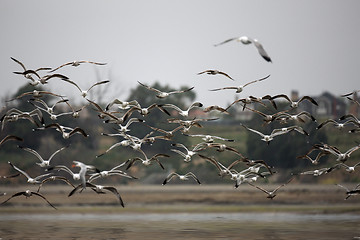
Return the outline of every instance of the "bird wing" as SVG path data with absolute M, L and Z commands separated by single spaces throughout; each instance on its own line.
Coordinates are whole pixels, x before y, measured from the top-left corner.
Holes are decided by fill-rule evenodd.
M 172 179 L 172 178 L 176 177 L 180 177 L 178 176 L 180 175 L 175 172 L 173 172 L 169 174 L 165 179 L 162 184 L 163 185 L 164 185 L 171 181 Z
M 94 87 L 98 85 L 104 84 L 110 82 L 109 80 L 104 80 L 106 81 L 101 81 L 97 82 L 94 84 L 89 88 L 88 89 L 87 91 L 89 91 Z
M 270 74 L 262 78 L 255 80 L 249 82 L 242 86 L 244 87 L 250 84 L 261 81 L 265 80 L 270 77 Z
M 44 161 L 44 160 L 40 154 L 36 151 L 32 149 L 20 146 L 17 146 L 20 148 L 28 152 L 33 154 L 34 155 L 42 162 Z
M 10 140 L 24 141 L 23 140 L 23 139 L 14 135 L 7 135 L 7 136 L 3 138 L 0 142 L 0 146 L 1 145 Z
M 119 193 L 115 187 L 108 186 L 104 186 L 103 189 L 105 189 L 111 192 L 115 195 L 116 195 L 122 207 L 124 207 L 124 203 Z
M 24 65 L 23 63 L 22 63 L 18 60 L 12 57 L 11 58 L 11 59 L 20 65 L 23 69 L 25 72 L 27 70 Z
M 231 38 L 217 44 L 214 44 L 215 48 L 216 47 L 218 46 L 232 41 L 238 39 L 238 37 L 233 37 L 235 38 Z
M 184 175 L 186 176 L 191 176 L 198 184 L 202 184 L 201 183 L 194 173 L 190 172 L 189 172 Z
M 27 178 L 30 179 L 31 177 L 24 171 L 20 169 L 14 165 L 10 162 L 8 162 L 14 169 L 22 174 Z
M 272 61 L 270 57 L 267 53 L 263 47 L 261 43 L 260 43 L 256 40 L 254 40 L 253 43 L 257 49 L 259 53 L 266 61 L 271 62 L 272 62 Z
M 231 89 L 235 89 L 236 91 L 237 87 L 222 87 L 224 88 L 219 88 L 208 90 L 211 91 L 215 91 L 222 90 Z
M 144 84 L 138 81 L 137 81 L 140 85 L 148 89 L 149 90 L 154 91 L 158 93 L 162 93 L 163 92 L 159 90 Z

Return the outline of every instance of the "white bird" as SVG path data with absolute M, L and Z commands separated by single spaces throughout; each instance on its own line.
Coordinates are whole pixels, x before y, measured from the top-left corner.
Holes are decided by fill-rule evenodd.
M 81 96 L 84 98 L 86 98 L 89 92 L 93 87 L 110 82 L 109 80 L 102 81 L 96 82 L 96 83 L 92 85 L 86 90 L 81 89 L 75 82 L 70 80 L 71 79 L 62 79 L 62 80 L 72 84 L 81 92 Z
M 318 106 L 318 103 L 312 98 L 308 96 L 304 96 L 300 98 L 300 99 L 296 101 L 291 99 L 287 95 L 283 94 L 279 94 L 272 97 L 271 100 L 273 100 L 277 98 L 283 98 L 287 100 L 290 104 L 290 107 L 293 108 L 297 108 L 302 101 L 306 100 L 317 106 Z
M 162 99 L 167 97 L 172 94 L 182 93 L 187 92 L 193 89 L 194 87 L 189 88 L 184 90 L 180 90 L 167 92 L 161 91 L 157 89 L 144 84 L 138 81 L 139 84 L 144 87 L 148 89 L 149 90 L 153 91 L 157 93 L 156 97 Z
M 338 186 L 345 189 L 346 191 L 347 197 L 344 199 L 346 200 L 350 197 L 355 195 L 359 195 L 360 193 L 360 184 L 357 184 L 355 188 L 354 189 L 350 189 L 342 185 L 338 184 L 335 184 Z
M 211 75 L 215 75 L 220 74 L 225 76 L 230 79 L 234 81 L 235 80 L 226 73 L 221 71 L 215 70 L 204 70 L 206 71 L 199 72 L 198 75 L 206 73 L 207 74 Z
M 73 135 L 77 133 L 83 135 L 84 137 L 88 137 L 88 136 L 84 130 L 79 127 L 72 128 L 70 127 L 63 126 L 57 123 L 53 123 L 48 125 L 43 128 L 39 128 L 34 130 L 39 130 L 49 128 L 54 128 L 59 132 L 61 133 L 63 138 L 66 139 L 70 138 Z
M 221 90 L 232 89 L 236 90 L 236 93 L 241 93 L 245 87 L 251 84 L 265 80 L 271 76 L 269 75 L 266 76 L 266 77 L 251 81 L 243 85 L 231 87 L 225 87 L 209 90 L 212 91 L 216 91 Z
M 40 98 L 44 96 L 44 95 L 48 95 L 58 97 L 66 97 L 61 95 L 60 95 L 47 91 L 40 91 L 35 89 L 32 91 L 23 93 L 17 96 L 16 97 L 5 101 L 8 102 L 13 101 L 21 98 L 25 96 L 31 96 L 35 98 Z
M 105 170 L 91 174 L 88 180 L 88 182 L 91 182 L 99 178 L 104 178 L 110 176 L 116 175 L 132 179 L 138 179 L 135 177 L 130 175 L 123 171 L 118 169 L 119 168 L 127 164 L 130 160 L 127 160 L 121 164 L 116 166 L 109 170 Z
M 84 189 L 86 186 L 86 176 L 87 172 L 92 170 L 93 171 L 99 172 L 99 170 L 95 167 L 91 165 L 87 165 L 79 161 L 73 161 L 72 167 L 79 167 L 80 169 L 78 173 L 75 173 L 68 168 L 68 167 L 63 165 L 59 165 L 49 168 L 48 171 L 51 170 L 62 170 L 68 173 L 72 176 L 75 181 L 80 180 L 83 187 Z
M 242 37 L 237 37 L 228 39 L 220 43 L 214 45 L 215 47 L 235 40 L 242 43 L 243 44 L 247 45 L 252 43 L 257 49 L 260 55 L 268 62 L 272 62 L 272 61 L 270 57 L 267 53 L 263 47 L 261 43 L 259 43 L 257 39 L 253 39 L 249 37 L 245 36 L 240 36 Z
M 323 151 L 330 153 L 337 157 L 336 161 L 345 163 L 343 162 L 347 161 L 350 158 L 351 154 L 360 148 L 360 144 L 349 149 L 345 152 L 340 152 L 340 150 L 335 147 L 334 147 L 327 145 L 316 145 L 315 147 L 320 150 Z
M 50 166 L 50 162 L 54 156 L 60 152 L 61 151 L 68 147 L 68 146 L 63 147 L 54 152 L 49 158 L 45 160 L 38 152 L 32 149 L 20 146 L 17 146 L 20 148 L 28 152 L 33 154 L 34 155 L 42 162 L 38 163 L 35 163 L 41 167 L 48 167 Z
M 134 106 L 136 106 L 140 107 L 140 105 L 136 100 L 128 101 L 122 101 L 118 99 L 115 99 L 106 106 L 105 109 L 107 111 L 114 105 L 116 104 L 118 107 L 119 108 L 123 110 L 129 109 Z
M 262 133 L 256 130 L 250 128 L 242 124 L 239 125 L 243 126 L 246 129 L 259 135 L 262 137 L 261 140 L 266 142 L 268 145 L 274 138 L 274 137 L 288 133 L 293 130 L 297 131 L 302 134 L 307 135 L 309 134 L 303 130 L 300 126 L 295 126 L 287 127 L 279 129 L 273 129 L 271 133 L 269 135 L 265 134 Z
M 39 196 L 40 197 L 46 201 L 49 205 L 55 209 L 58 209 L 50 203 L 44 196 L 39 193 L 28 190 L 24 191 L 22 191 L 14 194 L 9 198 L 0 204 L 5 204 L 7 202 L 11 199 L 15 197 L 23 195 L 27 198 L 32 196 L 33 195 Z
M 349 166 L 343 163 L 339 163 L 334 166 L 335 167 L 341 167 L 345 168 L 346 171 L 350 173 L 354 172 L 356 167 L 360 165 L 360 162 L 357 163 L 353 166 Z
M 108 63 L 102 63 L 90 61 L 82 60 L 80 61 L 74 61 L 63 64 L 56 68 L 50 71 L 51 72 L 53 72 L 65 66 L 71 66 L 76 67 L 80 65 L 80 64 L 87 63 L 98 65 L 105 65 Z
M 183 110 L 181 109 L 177 106 L 173 104 L 165 104 L 161 105 L 162 107 L 167 108 L 171 108 L 177 111 L 180 115 L 184 117 L 188 117 L 189 115 L 189 111 L 194 108 L 197 107 L 202 107 L 203 105 L 203 104 L 199 102 L 195 102 L 191 104 L 188 108 L 189 109 Z
M 112 192 L 118 199 L 121 206 L 124 207 L 124 203 L 119 193 L 115 187 L 110 186 L 106 186 L 93 184 L 89 182 L 86 182 L 86 187 L 89 187 L 98 194 L 104 194 L 106 193 L 102 190 L 106 190 Z M 68 197 L 72 196 L 75 192 L 83 188 L 81 184 L 80 184 L 74 188 L 68 195 Z
M 185 136 L 196 137 L 201 137 L 203 141 L 207 143 L 211 143 L 215 141 L 215 139 L 221 140 L 224 141 L 234 142 L 234 140 L 212 135 L 198 134 L 194 134 L 190 135 L 188 134 L 184 134 Z
M 191 172 L 189 172 L 183 175 L 179 174 L 175 172 L 173 172 L 169 174 L 163 182 L 162 185 L 164 185 L 171 181 L 174 177 L 176 177 L 183 181 L 188 180 L 189 180 L 189 177 L 193 178 L 198 184 L 202 184 L 201 183 L 197 177 L 196 176 L 196 175 Z
M 143 153 L 144 157 L 144 159 L 139 157 L 137 157 L 130 159 L 129 163 L 126 169 L 127 170 L 137 161 L 141 161 L 141 163 L 146 166 L 147 166 L 151 165 L 153 161 L 156 161 L 162 169 L 166 169 L 164 167 L 159 160 L 158 157 L 170 157 L 170 156 L 166 154 L 162 154 L 160 153 L 156 154 L 150 158 L 149 159 L 143 151 L 140 151 Z
M 30 177 L 31 176 L 24 171 L 20 169 L 14 165 L 10 162 L 8 162 L 10 165 L 12 167 L 17 171 L 23 175 L 27 178 L 27 182 L 31 184 L 39 184 L 41 183 L 40 179 L 45 177 L 51 175 L 52 173 L 43 174 L 38 176 L 34 178 Z
M 273 190 L 271 191 L 265 189 L 259 186 L 255 185 L 250 182 L 248 182 L 248 184 L 254 187 L 255 187 L 260 190 L 267 194 L 267 198 L 272 199 L 275 197 L 278 190 L 286 185 L 292 181 L 294 177 L 293 177 L 291 178 L 287 181 L 288 182 L 282 184 Z
M 0 121 L 2 124 L 2 129 L 3 131 L 6 122 L 14 122 L 19 120 L 20 119 L 24 119 L 28 120 L 35 125 L 39 126 L 39 124 L 35 121 L 34 117 L 37 117 L 42 125 L 43 123 L 44 125 L 44 121 L 42 113 L 38 108 L 36 108 L 33 110 L 29 112 L 24 112 L 19 110 L 15 108 L 11 108 L 13 109 L 8 110 L 4 116 L 0 119 Z
M 173 146 L 180 147 L 184 149 L 185 149 L 186 153 L 183 152 L 179 150 L 175 149 L 169 149 L 172 151 L 177 153 L 183 157 L 185 162 L 190 162 L 193 156 L 199 153 L 197 152 L 202 149 L 200 147 L 196 147 L 192 150 L 190 150 L 184 145 L 180 143 L 176 143 L 174 144 L 170 144 Z
M 319 129 L 325 126 L 326 125 L 331 124 L 335 126 L 335 128 L 336 128 L 340 130 L 344 129 L 346 125 L 352 124 L 353 125 L 356 127 L 360 127 L 360 122 L 358 122 L 352 119 L 346 121 L 341 123 L 336 121 L 332 119 L 328 119 L 317 126 L 317 129 Z

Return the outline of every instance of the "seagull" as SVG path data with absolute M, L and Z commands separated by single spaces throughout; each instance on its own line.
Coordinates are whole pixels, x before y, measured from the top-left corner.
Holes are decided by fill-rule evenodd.
M 226 73 L 221 71 L 215 70 L 204 70 L 206 71 L 199 72 L 198 75 L 206 73 L 207 74 L 211 75 L 215 75 L 220 74 L 225 76 L 230 79 L 234 81 L 235 80 Z
M 316 145 L 315 148 L 319 149 L 319 150 L 327 152 L 332 154 L 336 156 L 337 157 L 336 161 L 340 162 L 344 162 L 343 163 L 349 159 L 352 153 L 360 148 L 360 144 L 349 149 L 345 152 L 343 153 L 339 151 L 336 147 L 334 147 L 327 145 Z
M 53 123 L 44 127 L 44 129 L 49 128 L 54 128 L 59 132 L 62 134 L 63 139 L 68 139 L 73 135 L 77 133 L 83 135 L 84 137 L 88 137 L 84 130 L 79 127 L 72 128 L 70 127 L 63 126 L 57 123 Z M 40 129 L 42 128 L 37 128 Z
M 235 40 L 244 44 L 247 45 L 252 43 L 257 49 L 260 55 L 268 62 L 272 62 L 271 58 L 270 57 L 267 53 L 263 47 L 261 43 L 259 43 L 257 39 L 253 39 L 249 37 L 245 36 L 240 36 L 242 37 L 237 37 L 228 39 L 220 43 L 214 45 L 215 47 Z
M 133 111 L 137 111 L 143 116 L 145 116 L 149 114 L 152 109 L 157 108 L 164 113 L 170 116 L 170 114 L 167 110 L 163 108 L 166 105 L 161 105 L 154 103 L 147 107 L 134 106 L 129 109 L 127 113 L 132 113 Z
M 199 143 L 200 146 L 202 146 L 204 147 L 200 149 L 202 150 L 206 148 L 214 148 L 219 152 L 224 152 L 225 150 L 228 151 L 233 152 L 239 156 L 243 158 L 244 158 L 240 152 L 236 149 L 232 147 L 227 146 L 226 144 L 220 143 L 208 143 L 204 142 L 206 143 Z
M 255 187 L 260 190 L 267 194 L 267 198 L 272 199 L 276 196 L 276 192 L 281 188 L 283 187 L 292 181 L 294 177 L 290 178 L 287 182 L 282 184 L 276 188 L 272 191 L 269 191 L 259 186 L 255 185 L 250 182 L 248 182 L 248 184 L 254 187 Z
M 109 119 L 105 120 L 105 123 L 110 123 L 121 124 L 125 122 L 131 115 L 133 110 L 131 109 L 130 109 L 125 113 L 124 113 L 122 117 L 118 117 L 111 113 L 106 110 L 105 111 L 96 103 L 86 98 L 87 101 L 95 107 L 96 107 L 95 111 L 99 112 L 99 118 L 104 119 L 105 117 L 109 117 Z
M 346 171 L 350 173 L 354 172 L 356 167 L 360 165 L 360 162 L 357 163 L 353 166 L 349 166 L 343 163 L 339 163 L 334 166 L 335 167 L 344 167 Z
M 213 111 L 218 111 L 222 113 L 224 113 L 228 115 L 231 114 L 226 110 L 228 109 L 225 109 L 217 105 L 213 105 L 209 106 L 203 109 L 205 110 L 202 110 L 206 113 Z
M 59 97 L 66 97 L 61 95 L 60 95 L 47 91 L 40 91 L 35 89 L 35 90 L 28 92 L 23 93 L 14 98 L 5 101 L 8 102 L 16 100 L 21 98 L 25 96 L 31 96 L 35 98 L 40 98 L 44 96 L 45 95 L 47 95 Z
M 112 106 L 116 104 L 120 109 L 124 110 L 129 109 L 134 106 L 136 106 L 140 107 L 140 105 L 136 100 L 128 101 L 122 101 L 118 99 L 115 99 L 106 106 L 105 110 L 108 111 Z
M 279 121 L 285 123 L 289 120 L 297 121 L 305 123 L 303 122 L 305 122 L 302 116 L 304 116 L 310 119 L 314 122 L 316 122 L 316 120 L 309 112 L 305 111 L 302 111 L 296 114 L 290 114 L 285 112 L 281 113 L 276 116 L 275 120 L 281 120 Z
M 353 123 L 356 125 L 360 125 L 360 121 L 357 117 L 352 114 L 348 114 L 346 115 L 345 115 L 339 118 L 341 119 L 338 120 L 344 120 L 350 118 L 350 120 L 353 120 Z
M 149 90 L 153 91 L 157 93 L 156 97 L 162 99 L 167 97 L 172 94 L 181 93 L 187 92 L 193 89 L 194 87 L 189 88 L 184 90 L 172 91 L 168 92 L 164 92 L 157 89 L 144 84 L 138 81 L 139 84 L 144 87 L 148 89 Z
M 342 123 L 340 123 L 332 119 L 329 119 L 323 122 L 319 125 L 318 125 L 316 129 L 319 129 L 326 125 L 330 124 L 334 125 L 337 129 L 341 130 L 345 128 L 345 126 L 351 124 L 357 126 L 355 127 L 360 127 L 360 122 L 358 122 L 352 119 L 346 121 Z
M 355 188 L 350 190 L 350 189 L 342 185 L 338 184 L 335 184 L 338 186 L 345 189 L 346 191 L 347 197 L 343 200 L 347 200 L 350 197 L 355 195 L 359 195 L 360 193 L 360 184 L 358 184 Z
M 183 181 L 188 180 L 189 180 L 189 177 L 192 177 L 198 184 L 202 184 L 201 183 L 197 177 L 196 176 L 196 175 L 191 172 L 189 172 L 183 175 L 179 174 L 175 172 L 173 172 L 169 174 L 163 182 L 162 185 L 164 185 L 171 181 L 174 177 L 176 177 Z
M 25 65 L 23 63 L 16 59 L 12 57 L 10 57 L 11 59 L 17 63 L 23 68 L 24 72 L 28 71 L 32 71 L 35 73 L 32 73 L 36 75 L 38 71 L 49 70 L 51 70 L 51 68 L 45 67 L 39 68 L 35 70 L 30 70 L 26 69 Z
M 72 66 L 76 67 L 83 63 L 88 63 L 98 65 L 105 65 L 108 63 L 102 63 L 90 61 L 82 60 L 80 61 L 74 61 L 63 64 L 56 68 L 50 71 L 51 72 L 53 72 L 65 66 Z
M 180 143 L 174 143 L 170 146 L 180 147 L 184 149 L 185 149 L 186 153 L 183 152 L 179 150 L 175 149 L 169 149 L 172 151 L 177 153 L 183 157 L 185 162 L 190 162 L 193 156 L 197 154 L 201 149 L 200 147 L 195 147 L 191 150 L 188 149 L 184 144 Z
M 137 122 L 145 122 L 144 120 L 137 118 L 132 118 L 124 125 L 118 124 L 118 125 L 120 128 L 116 130 L 121 133 L 125 133 L 130 131 L 129 127 L 132 123 Z
M 50 162 L 55 155 L 61 151 L 68 147 L 68 146 L 63 147 L 54 152 L 49 158 L 45 160 L 38 152 L 32 149 L 20 146 L 17 146 L 20 148 L 28 152 L 33 154 L 34 155 L 42 162 L 38 163 L 35 163 L 41 167 L 48 167 L 50 166 Z
M 327 167 L 325 168 L 317 169 L 303 172 L 296 174 L 297 173 L 292 173 L 292 175 L 312 175 L 316 177 L 320 176 L 324 174 L 326 174 L 330 172 L 336 168 L 334 167 Z
M 152 161 L 156 161 L 159 164 L 162 169 L 166 169 L 164 167 L 159 160 L 158 157 L 170 157 L 170 156 L 166 154 L 162 154 L 160 153 L 156 154 L 150 158 L 149 159 L 143 151 L 141 151 L 143 154 L 145 158 L 143 159 L 139 157 L 134 157 L 136 158 L 131 159 L 126 169 L 127 171 L 135 162 L 136 161 L 141 161 L 142 164 L 146 166 L 148 166 L 152 164 Z
M 163 137 L 168 140 L 170 140 L 175 136 L 175 132 L 179 130 L 184 128 L 185 127 L 181 126 L 181 125 L 177 127 L 170 131 L 162 130 L 164 129 L 157 128 L 147 125 L 149 127 L 153 130 L 156 131 L 160 132 L 164 134 Z
M 184 134 L 185 136 L 196 137 L 201 137 L 203 141 L 207 143 L 211 143 L 215 141 L 215 139 L 221 140 L 223 141 L 234 142 L 234 140 L 232 139 L 227 139 L 222 137 L 211 135 L 197 134 L 187 135 L 189 134 Z
M 30 103 L 39 109 L 50 114 L 50 115 L 54 113 L 54 109 L 58 104 L 67 102 L 69 100 L 67 99 L 62 99 L 58 101 L 57 101 L 51 106 L 48 105 L 44 100 L 36 98 L 37 99 L 30 99 L 29 102 Z M 43 106 L 41 107 L 34 103 L 35 102 L 39 103 Z
M 3 138 L 0 142 L 0 146 L 6 142 L 9 141 L 14 140 L 19 141 L 23 141 L 23 139 L 14 135 L 7 135 L 7 136 Z
M 109 80 L 101 81 L 97 82 L 92 85 L 86 90 L 82 90 L 75 82 L 70 80 L 71 79 L 62 79 L 62 80 L 72 84 L 81 92 L 81 96 L 84 98 L 86 98 L 89 92 L 93 87 L 110 82 Z
M 39 196 L 40 197 L 46 201 L 50 206 L 57 210 L 57 208 L 50 203 L 44 196 L 39 193 L 28 190 L 24 191 L 22 191 L 14 194 L 9 198 L 0 204 L 5 204 L 7 202 L 11 199 L 15 197 L 23 195 L 27 198 L 32 196 L 33 195 Z
M 257 134 L 261 136 L 262 138 L 261 140 L 266 142 L 268 144 L 277 136 L 282 135 L 294 130 L 297 131 L 302 134 L 307 135 L 309 134 L 303 130 L 300 126 L 295 126 L 287 127 L 279 129 L 273 129 L 269 136 L 260 132 L 256 130 L 250 128 L 242 124 L 239 125 L 243 126 L 246 129 Z
M 38 181 L 42 178 L 43 178 L 52 174 L 52 173 L 43 174 L 38 176 L 34 178 L 30 177 L 26 172 L 20 169 L 14 165 L 10 162 L 7 162 L 11 165 L 10 166 L 23 175 L 28 179 L 27 182 L 31 184 L 37 184 L 42 182 Z
M 236 91 L 236 93 L 241 93 L 245 87 L 251 84 L 262 81 L 270 77 L 270 75 L 267 75 L 266 77 L 251 81 L 243 85 L 234 87 L 226 87 L 209 90 L 211 91 L 215 91 L 229 89 L 235 89 Z
M 104 194 L 106 193 L 102 190 L 106 190 L 111 192 L 116 195 L 118 199 L 121 206 L 124 207 L 124 203 L 119 193 L 115 187 L 110 186 L 96 185 L 89 182 L 86 182 L 86 186 L 89 187 L 98 194 Z M 72 196 L 75 192 L 81 189 L 83 189 L 81 184 L 80 184 L 74 188 L 68 195 L 68 197 Z
M 37 108 L 29 112 L 24 112 L 19 110 L 15 108 L 11 108 L 13 109 L 8 110 L 4 116 L 0 119 L 0 121 L 2 124 L 2 129 L 3 131 L 6 122 L 12 122 L 17 121 L 20 119 L 26 119 L 28 120 L 35 125 L 39 126 L 39 125 L 35 120 L 33 117 L 36 116 L 39 120 L 42 125 L 44 122 L 43 116 L 41 111 L 38 109 Z
M 290 110 L 280 111 L 282 112 L 277 112 L 273 114 L 266 114 L 262 112 L 255 109 L 250 108 L 246 106 L 244 106 L 244 108 L 253 112 L 257 114 L 262 116 L 263 118 L 264 123 L 267 124 L 268 124 L 274 121 L 278 115 L 279 115 L 287 111 L 288 111 Z
M 309 153 L 306 154 L 301 156 L 298 156 L 297 159 L 306 159 L 310 160 L 312 164 L 316 165 L 318 164 L 321 157 L 330 153 L 325 152 L 319 152 L 317 156 L 316 155 L 315 159 L 313 159 L 308 155 Z
M 121 170 L 117 169 L 115 169 L 119 167 L 120 166 L 117 166 L 109 170 L 104 170 L 97 173 L 94 173 L 89 177 L 88 182 L 91 182 L 99 178 L 104 178 L 109 176 L 113 176 L 115 175 L 124 177 L 132 179 L 137 179 L 137 177 L 132 176 Z M 128 160 L 123 163 L 124 164 L 125 164 L 129 162 L 131 160 Z
M 172 108 L 177 111 L 180 115 L 184 117 L 188 117 L 189 115 L 189 111 L 194 108 L 197 107 L 202 107 L 203 105 L 203 104 L 199 102 L 195 102 L 191 104 L 188 108 L 189 109 L 183 110 L 181 109 L 177 106 L 173 104 L 165 104 L 161 105 L 162 107 L 167 108 L 167 107 Z
M 202 125 L 198 122 L 202 122 L 218 120 L 219 118 L 200 119 L 195 119 L 195 118 L 191 120 L 183 120 L 175 118 L 170 118 L 172 119 L 167 119 L 168 123 L 177 123 L 184 127 L 184 129 L 189 129 L 193 126 L 195 126 L 201 128 L 202 128 Z
M 79 167 L 80 169 L 81 170 L 77 173 L 75 173 L 68 168 L 69 167 L 62 165 L 58 165 L 47 169 L 49 170 L 61 170 L 65 171 L 71 175 L 72 175 L 73 179 L 76 180 L 80 180 L 83 187 L 84 189 L 86 186 L 86 175 L 88 171 L 92 170 L 98 172 L 100 171 L 95 167 L 91 165 L 87 165 L 79 161 L 73 161 L 72 167 Z
M 239 102 L 242 102 L 243 110 L 245 110 L 247 104 L 251 104 L 255 102 L 256 102 L 264 106 L 265 107 L 267 106 L 259 100 L 255 98 L 249 97 L 245 97 L 247 98 L 241 98 L 234 101 L 224 110 L 227 110 L 235 104 Z
M 277 98 L 284 98 L 290 103 L 290 107 L 293 108 L 297 108 L 299 105 L 299 103 L 305 100 L 306 100 L 317 106 L 318 106 L 317 102 L 312 98 L 308 96 L 304 96 L 299 99 L 298 101 L 294 101 L 290 99 L 287 95 L 283 94 L 278 94 L 280 95 L 276 95 L 271 98 L 271 100 L 273 100 Z

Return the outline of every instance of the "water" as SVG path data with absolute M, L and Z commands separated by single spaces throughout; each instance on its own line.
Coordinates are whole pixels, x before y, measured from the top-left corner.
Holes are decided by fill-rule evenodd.
M 285 213 L 168 213 L 164 214 L 154 213 L 139 214 L 135 213 L 117 214 L 98 214 L 61 213 L 57 214 L 0 214 L 0 238 L 5 239 L 114 239 L 217 239 L 316 239 L 353 239 L 360 236 L 360 215 L 346 214 L 307 214 Z

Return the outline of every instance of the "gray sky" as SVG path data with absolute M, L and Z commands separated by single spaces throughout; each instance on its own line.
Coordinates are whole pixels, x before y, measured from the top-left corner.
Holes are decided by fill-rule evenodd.
M 105 66 L 82 65 L 77 68 L 67 67 L 60 71 L 84 88 L 99 80 L 110 79 L 110 85 L 106 99 L 111 100 L 116 97 L 125 100 L 130 89 L 137 86 L 137 80 L 151 85 L 156 81 L 178 88 L 183 85 L 194 86 L 197 93 L 197 99 L 207 105 L 213 104 L 225 105 L 234 99 L 235 92 L 231 90 L 212 92 L 207 90 L 214 88 L 241 85 L 249 81 L 271 74 L 270 78 L 265 81 L 248 86 L 238 97 L 272 95 L 281 93 L 290 94 L 291 90 L 296 89 L 303 95 L 318 95 L 325 91 L 340 95 L 360 88 L 358 77 L 360 69 L 359 59 L 360 51 L 358 44 L 360 40 L 360 1 L 331 1 L 327 0 L 309 1 L 233 1 L 213 0 L 195 1 L 191 0 L 171 1 L 166 0 L 150 1 L 118 1 L 68 0 L 56 1 L 0 0 L 0 26 L 1 34 L 0 57 L 2 86 L 0 90 L 1 98 L 13 93 L 26 82 L 25 78 L 11 73 L 22 69 L 9 58 L 14 57 L 21 61 L 30 69 L 41 67 L 56 67 L 66 62 L 76 60 L 89 60 L 109 63 Z M 229 38 L 244 35 L 258 39 L 272 58 L 272 64 L 265 61 L 259 56 L 254 46 L 233 42 L 217 47 L 213 45 Z M 55 79 L 47 85 L 52 90 L 73 97 L 79 97 L 76 87 Z M 216 69 L 226 72 L 237 80 L 234 82 L 222 76 L 196 75 L 205 69 Z

